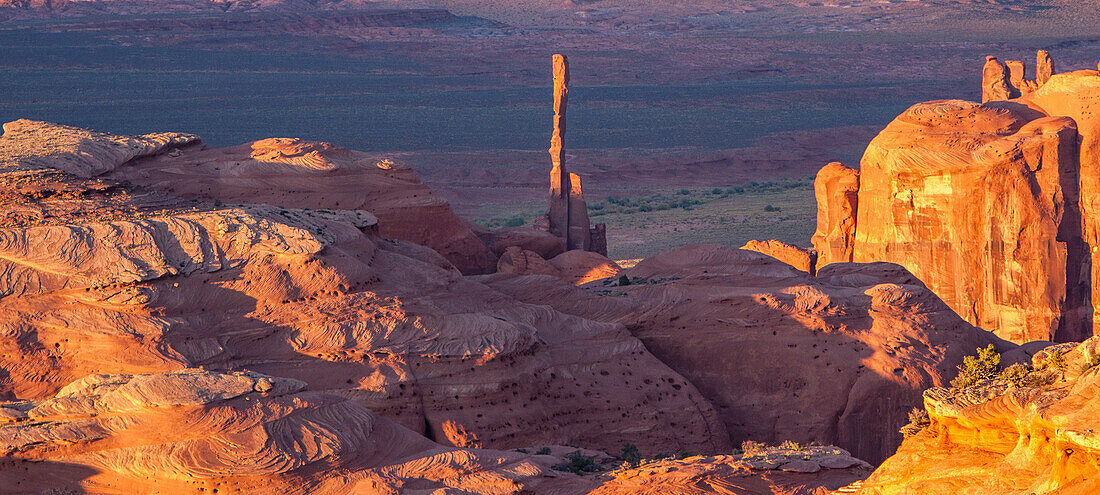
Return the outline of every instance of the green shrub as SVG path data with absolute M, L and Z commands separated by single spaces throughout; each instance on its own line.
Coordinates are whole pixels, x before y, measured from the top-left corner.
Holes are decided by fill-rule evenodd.
M 549 447 L 543 447 L 536 452 L 536 455 L 550 455 L 551 451 Z
M 716 188 L 712 189 L 711 193 L 715 195 L 718 195 L 722 194 L 723 190 L 720 188 Z
M 900 431 L 906 439 L 918 433 L 928 426 L 930 425 L 930 418 L 927 412 L 924 408 L 913 408 L 908 414 L 909 423 L 901 428 Z
M 1052 352 L 1047 360 L 1048 366 L 1052 368 L 1064 376 L 1067 366 L 1064 352 L 1060 350 L 1056 350 Z
M 1016 363 L 1001 371 L 997 378 L 1008 382 L 1015 387 L 1022 387 L 1028 375 L 1031 371 L 1030 367 L 1022 363 Z
M 683 451 L 678 455 L 679 459 L 685 459 L 689 457 L 696 455 L 692 452 L 688 451 Z
M 640 451 L 635 445 L 626 442 L 620 450 L 619 458 L 629 467 L 636 467 L 641 463 L 642 457 Z
M 781 211 L 781 208 L 769 204 L 764 207 L 764 211 L 771 212 L 776 212 Z
M 504 224 L 505 227 L 517 227 L 522 226 L 527 222 L 521 217 L 514 217 L 507 220 Z
M 689 195 L 690 193 L 691 192 L 687 189 L 681 189 L 679 192 L 680 195 Z
M 572 472 L 579 475 L 583 475 L 587 473 L 598 472 L 601 470 L 592 456 L 584 456 L 580 451 L 576 451 L 565 456 L 568 462 L 554 467 L 558 470 Z
M 618 284 L 620 286 L 626 286 L 631 285 L 631 281 L 629 277 L 624 274 L 619 277 Z
M 984 348 L 976 349 L 977 354 L 974 356 L 968 356 L 964 357 L 963 365 L 958 367 L 959 373 L 951 382 L 952 388 L 961 389 L 966 388 L 974 385 L 984 380 L 996 378 L 1001 357 L 992 344 Z

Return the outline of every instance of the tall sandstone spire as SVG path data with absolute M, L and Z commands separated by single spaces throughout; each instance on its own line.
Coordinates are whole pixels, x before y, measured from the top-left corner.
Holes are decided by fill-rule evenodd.
M 579 176 L 568 172 L 563 162 L 562 155 L 566 126 L 566 116 L 569 88 L 569 66 L 567 57 L 556 53 L 553 57 L 554 107 L 553 130 L 549 152 L 552 160 L 552 169 L 550 175 L 550 192 L 547 228 L 553 234 L 563 239 L 566 251 L 577 249 L 597 252 L 606 256 L 606 231 L 603 223 L 592 227 L 588 216 Z

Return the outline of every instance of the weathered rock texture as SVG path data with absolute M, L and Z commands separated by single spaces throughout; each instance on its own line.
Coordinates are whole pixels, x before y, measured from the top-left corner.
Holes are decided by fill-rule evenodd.
M 740 248 L 742 249 L 754 251 L 770 256 L 790 265 L 795 268 L 811 275 L 816 275 L 816 263 L 818 257 L 816 251 L 805 249 L 773 239 L 766 241 L 751 240 Z
M 566 128 L 566 112 L 568 99 L 569 71 L 568 59 L 564 55 L 557 54 L 553 56 L 554 109 L 553 130 L 549 152 L 551 156 L 549 211 L 545 219 L 535 223 L 562 239 L 564 250 L 579 250 L 592 251 L 606 256 L 606 235 L 605 226 L 601 224 L 593 228 L 590 223 L 579 176 L 569 172 L 565 166 L 562 155 Z
M 349 398 L 304 390 L 304 382 L 249 372 L 224 373 L 187 369 L 167 373 L 128 375 L 93 374 L 64 387 L 56 395 L 39 400 L 0 403 L 0 478 L 4 494 L 81 493 L 114 494 L 157 493 L 333 494 L 462 493 L 492 494 L 543 493 L 563 495 L 636 493 L 689 494 L 705 487 L 710 494 L 807 494 L 835 488 L 867 476 L 869 465 L 834 447 L 811 447 L 797 450 L 772 448 L 758 454 L 741 456 L 702 456 L 651 463 L 606 475 L 579 476 L 555 470 L 573 451 L 596 458 L 607 470 L 615 460 L 600 452 L 553 446 L 523 451 L 472 450 L 441 446 L 376 414 Z
M 1010 80 L 1010 74 L 1008 68 L 995 57 L 989 56 L 983 68 L 982 75 L 982 102 L 1007 100 L 1020 95 L 1014 95 Z
M 861 163 L 858 180 L 848 180 L 853 187 L 828 189 L 840 170 L 830 163 L 818 176 L 818 231 L 813 240 L 823 264 L 844 259 L 844 250 L 833 246 L 851 246 L 852 262 L 889 261 L 906 267 L 966 320 L 1014 342 L 1041 340 L 1080 340 L 1092 334 L 1097 291 L 1091 289 L 1100 281 L 1100 212 L 1090 198 L 1100 197 L 1100 103 L 1100 75 L 1093 70 L 1052 76 L 1043 86 L 1028 81 L 1026 97 L 980 104 L 956 100 L 936 101 L 915 105 L 888 125 L 869 145 Z M 844 215 L 844 207 L 857 202 L 855 218 Z M 1039 54 L 1041 72 L 1050 66 L 1049 58 Z M 993 59 L 986 64 L 987 76 L 1000 63 Z
M 94 147 L 72 136 L 83 131 L 35 123 L 68 147 L 34 146 L 25 132 L 0 136 L 0 151 L 16 147 L 29 153 L 0 160 L 0 399 L 43 399 L 89 374 L 162 373 L 197 367 L 213 370 L 246 370 L 304 381 L 311 391 L 338 394 L 445 445 L 509 448 L 538 444 L 574 444 L 615 451 L 626 441 L 652 450 L 710 452 L 729 448 L 728 438 L 710 403 L 686 380 L 653 357 L 622 325 L 588 320 L 536 304 L 523 303 L 460 274 L 432 249 L 379 236 L 379 220 L 364 210 L 296 209 L 259 205 L 216 206 L 101 178 L 84 179 L 50 167 L 56 161 L 65 166 L 84 149 L 107 169 L 147 167 L 147 163 L 117 163 L 106 144 L 124 139 L 97 135 Z M 272 167 L 297 167 L 298 154 L 269 155 Z M 311 148 L 300 157 L 319 166 Z M 323 150 L 321 158 L 340 164 Z
M 490 286 L 525 301 L 541 303 L 592 320 L 624 324 L 656 356 L 688 378 L 713 403 L 734 445 L 746 439 L 775 443 L 783 440 L 816 441 L 840 446 L 873 463 L 890 455 L 901 441 L 900 429 L 910 408 L 920 403 L 921 390 L 950 380 L 963 355 L 989 343 L 992 335 L 968 325 L 900 266 L 882 263 L 868 264 L 837 263 L 821 268 L 816 278 L 760 253 L 712 245 L 693 245 L 650 258 L 623 272 L 633 283 L 575 287 L 552 278 L 496 274 L 481 278 Z M 680 384 L 665 384 L 660 389 L 678 392 Z
M 816 266 L 823 267 L 830 263 L 851 262 L 856 224 L 856 217 L 858 204 L 859 172 L 835 162 L 827 165 L 817 174 L 814 185 L 817 204 L 817 228 L 811 241 L 818 255 Z
M 268 204 L 281 207 L 340 210 L 369 210 L 380 219 L 379 230 L 387 238 L 404 240 L 434 248 L 463 272 L 470 274 L 492 272 L 497 258 L 489 249 L 453 211 L 447 201 L 423 184 L 413 170 L 399 161 L 377 155 L 345 149 L 327 143 L 285 138 L 272 138 L 228 148 L 212 149 L 185 147 L 174 153 L 164 154 L 133 162 L 128 166 L 111 172 L 107 177 L 145 186 L 183 198 L 234 203 Z M 30 131 L 30 140 L 39 137 Z
M 559 278 L 567 282 L 579 285 L 593 281 L 617 276 L 621 269 L 616 263 L 601 255 L 589 251 L 575 250 L 565 252 L 549 260 L 542 258 L 538 253 L 513 246 L 508 248 L 500 257 L 497 269 L 497 273 L 509 273 L 525 275 L 547 275 Z
M 602 483 L 591 495 L 645 495 L 750 494 L 771 495 L 818 494 L 837 489 L 864 478 L 871 472 L 870 465 L 837 448 L 812 446 L 800 449 L 772 448 L 741 455 L 721 455 L 705 457 L 694 457 L 683 460 L 665 460 L 611 473 L 613 479 Z
M 414 487 L 419 490 L 456 490 L 461 493 L 512 493 L 521 490 L 580 492 L 587 483 L 575 476 L 552 472 L 548 460 L 512 452 L 461 450 L 443 447 L 371 412 L 356 401 L 339 396 L 303 391 L 306 383 L 248 372 L 228 374 L 195 370 L 180 370 L 172 373 L 137 375 L 91 375 L 64 387 L 56 395 L 39 400 L 0 404 L 0 471 L 4 493 L 99 493 L 110 494 L 159 493 L 341 494 L 348 493 L 398 493 Z
M 961 390 L 934 388 L 923 394 L 931 424 L 904 442 L 896 454 L 884 462 L 864 484 L 862 494 L 956 494 L 960 493 L 1035 494 L 1087 494 L 1100 492 L 1100 439 L 1097 435 L 1097 418 L 1100 405 L 1100 368 L 1096 367 L 1097 341 L 1095 337 L 1081 344 L 1065 344 L 1065 379 L 1043 361 L 1049 353 L 1037 353 L 1034 358 L 1035 375 L 1048 374 L 1048 379 L 1038 382 L 1051 384 L 1029 386 L 1026 381 L 1018 387 L 1001 380 L 985 381 L 976 386 Z

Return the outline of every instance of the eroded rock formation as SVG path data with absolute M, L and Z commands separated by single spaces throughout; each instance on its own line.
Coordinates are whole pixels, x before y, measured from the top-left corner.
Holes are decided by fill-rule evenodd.
M 816 275 L 816 265 L 818 257 L 816 251 L 805 249 L 773 239 L 766 241 L 751 240 L 740 249 L 755 251 L 772 257 L 811 275 Z
M 968 325 L 900 266 L 884 263 L 863 264 L 837 263 L 819 269 L 816 279 L 764 254 L 713 245 L 693 245 L 652 257 L 621 273 L 633 282 L 627 286 L 614 283 L 578 288 L 549 277 L 524 277 L 502 273 L 483 277 L 488 285 L 519 299 L 546 305 L 588 319 L 626 325 L 658 358 L 688 378 L 713 403 L 734 445 L 746 439 L 776 443 L 783 440 L 836 444 L 873 463 L 890 455 L 901 441 L 899 429 L 909 409 L 920 403 L 921 390 L 950 380 L 963 355 L 989 343 L 992 335 Z
M 858 204 L 859 172 L 834 161 L 826 166 L 816 175 L 814 186 L 817 205 L 817 227 L 811 242 L 818 256 L 816 265 L 821 267 L 838 262 L 851 262 Z
M 513 451 L 473 450 L 441 446 L 366 409 L 354 399 L 305 390 L 304 382 L 249 372 L 225 373 L 185 369 L 167 373 L 128 375 L 90 375 L 41 400 L 0 403 L 0 478 L 4 494 L 81 493 L 117 494 L 158 493 L 341 494 L 356 493 L 389 494 L 417 492 L 498 494 L 547 493 L 566 495 L 635 493 L 690 494 L 702 487 L 715 494 L 806 493 L 835 488 L 867 476 L 869 465 L 840 449 L 828 447 L 796 449 L 771 448 L 741 456 L 700 456 L 650 463 L 604 476 L 580 476 L 559 470 L 572 452 L 592 457 L 609 470 L 614 460 L 601 452 L 554 446 Z
M 552 162 L 550 177 L 549 212 L 544 218 L 536 221 L 536 226 L 544 229 L 562 239 L 564 250 L 577 250 L 592 251 L 606 256 L 607 252 L 605 226 L 602 224 L 591 227 L 579 175 L 567 172 L 562 155 L 567 122 L 566 115 L 569 86 L 569 69 L 568 60 L 564 55 L 556 54 L 553 57 L 553 89 L 554 93 L 553 106 L 554 111 L 552 139 L 549 151 Z
M 990 98 L 983 104 L 954 100 L 928 102 L 913 106 L 887 126 L 869 145 L 858 172 L 840 170 L 833 163 L 820 171 L 816 188 L 819 208 L 817 233 L 813 239 L 822 264 L 845 260 L 844 246 L 850 246 L 852 262 L 889 261 L 905 266 L 967 321 L 1019 343 L 1035 340 L 1080 340 L 1092 334 L 1097 291 L 1100 236 L 1100 217 L 1090 203 L 1100 192 L 1100 155 L 1096 129 L 1100 127 L 1100 72 L 1081 71 L 1051 76 L 1044 84 L 1023 80 L 1024 96 L 1016 99 Z M 1052 66 L 1048 54 L 1038 54 L 1040 76 Z M 983 72 L 987 77 L 1000 70 L 1000 63 L 991 57 Z M 828 189 L 842 172 L 850 187 Z M 847 205 L 856 205 L 854 218 L 845 214 Z
M 864 484 L 862 494 L 953 494 L 962 493 L 1035 494 L 1086 494 L 1100 492 L 1100 446 L 1095 439 L 1097 410 L 1100 405 L 1100 369 L 1096 365 L 1098 338 L 1094 338 L 1079 344 L 1064 344 L 1059 351 L 1063 356 L 1058 364 L 1050 364 L 1050 353 L 1038 352 L 1031 363 L 1034 370 L 1018 376 L 1016 383 L 1003 380 L 988 380 L 964 389 L 933 388 L 924 393 L 924 404 L 931 424 L 905 441 L 896 454 L 884 462 Z
M 658 361 L 621 325 L 589 320 L 511 298 L 459 273 L 449 262 L 428 247 L 382 238 L 377 218 L 363 210 L 299 209 L 250 204 L 223 206 L 186 199 L 101 177 L 86 179 L 51 167 L 55 162 L 67 167 L 74 155 L 105 165 L 100 169 L 152 169 L 148 162 L 125 162 L 132 154 L 115 155 L 108 144 L 126 137 L 93 136 L 94 146 L 68 135 L 85 131 L 37 124 L 71 146 L 30 145 L 26 132 L 0 136 L 0 151 L 20 147 L 24 155 L 0 155 L 0 318 L 0 398 L 38 400 L 51 397 L 68 384 L 92 374 L 170 373 L 196 366 L 211 370 L 244 370 L 302 381 L 313 391 L 337 394 L 438 442 L 452 446 L 513 448 L 537 444 L 574 444 L 614 451 L 627 441 L 655 452 L 709 452 L 730 448 L 711 404 L 683 377 Z M 279 154 L 273 162 L 257 162 L 249 166 L 300 167 L 294 162 L 318 149 Z M 346 161 L 322 150 L 321 157 L 339 166 Z M 179 158 L 202 152 L 185 149 Z
M 266 204 L 280 207 L 339 210 L 368 210 L 378 217 L 380 234 L 385 237 L 413 242 L 435 249 L 465 274 L 490 273 L 496 266 L 496 257 L 466 223 L 453 212 L 448 202 L 423 184 L 413 170 L 399 161 L 381 155 L 349 150 L 326 143 L 287 138 L 272 138 L 228 148 L 206 149 L 199 147 L 182 147 L 175 153 L 159 155 L 133 162 L 104 176 L 148 187 L 183 198 L 228 203 Z M 31 140 L 42 139 L 42 130 L 19 125 L 16 134 Z

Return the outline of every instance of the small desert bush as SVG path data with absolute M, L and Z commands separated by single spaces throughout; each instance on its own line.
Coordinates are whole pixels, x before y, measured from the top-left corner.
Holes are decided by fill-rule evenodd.
M 631 285 L 632 282 L 628 276 L 624 274 L 619 277 L 618 284 L 620 286 L 626 286 Z
M 959 373 L 951 382 L 952 387 L 956 389 L 963 389 L 974 385 L 984 380 L 996 378 L 1001 357 L 992 344 L 984 348 L 978 348 L 976 356 L 965 356 L 962 365 L 958 367 Z
M 571 472 L 579 475 L 583 475 L 588 473 L 599 472 L 600 469 L 593 457 L 583 455 L 579 450 L 570 454 L 566 455 L 566 463 L 556 466 L 555 469 Z
M 741 445 L 741 449 L 744 454 L 751 455 L 755 455 L 762 454 L 766 452 L 767 448 L 766 444 L 750 440 L 744 440 Z
M 548 447 L 543 447 L 536 452 L 536 455 L 550 455 L 552 450 Z
M 1020 387 L 1042 387 L 1052 385 L 1059 380 L 1059 374 L 1055 372 L 1033 372 L 1025 377 L 1022 381 Z
M 1015 387 L 1020 387 L 1024 386 L 1028 376 L 1032 371 L 1030 366 L 1020 363 L 1016 363 L 1001 371 L 996 378 L 1006 381 Z
M 639 450 L 635 445 L 626 442 L 620 450 L 619 458 L 624 461 L 624 466 L 631 468 L 636 467 L 642 462 L 642 456 Z
M 801 445 L 797 442 L 790 440 L 784 440 L 778 447 L 782 449 L 795 450 L 801 450 Z
M 903 435 L 903 437 L 907 439 L 912 436 L 917 434 L 925 428 L 930 425 L 930 418 L 927 412 L 924 408 L 913 408 L 908 414 L 909 423 L 904 426 L 899 430 Z

